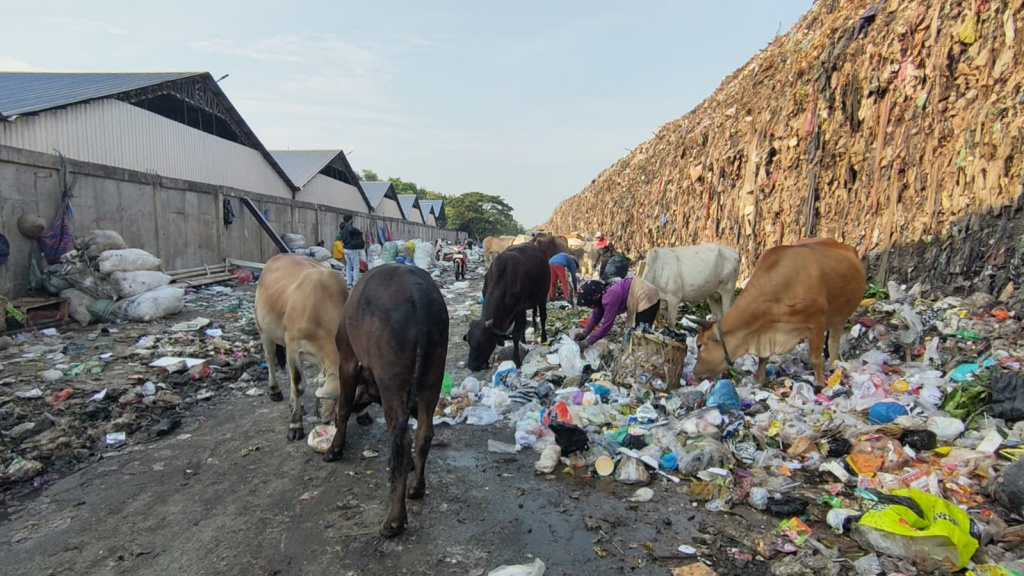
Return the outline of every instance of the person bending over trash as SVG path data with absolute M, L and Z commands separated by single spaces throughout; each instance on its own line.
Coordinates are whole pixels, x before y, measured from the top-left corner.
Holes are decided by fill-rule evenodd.
M 627 277 L 606 284 L 598 280 L 588 281 L 581 286 L 577 298 L 577 305 L 593 309 L 584 330 L 573 337 L 580 345 L 581 351 L 592 345 L 609 333 L 617 316 L 623 313 L 627 313 L 627 327 L 638 327 L 644 324 L 652 325 L 659 309 L 660 296 L 656 287 L 647 281 L 637 277 Z
M 572 302 L 572 295 L 578 290 L 577 271 L 577 262 L 568 254 L 563 252 L 556 255 L 549 259 L 549 264 L 551 275 L 551 279 L 549 289 L 549 301 L 553 301 L 555 297 L 555 289 L 556 283 L 561 282 L 564 299 L 571 304 Z M 571 288 L 568 282 L 566 276 L 567 270 L 572 280 Z

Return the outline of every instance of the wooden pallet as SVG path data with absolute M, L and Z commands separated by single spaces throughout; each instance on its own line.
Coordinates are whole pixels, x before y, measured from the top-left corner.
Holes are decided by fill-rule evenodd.
M 26 328 L 33 328 L 42 323 L 48 323 L 59 322 L 66 325 L 69 317 L 69 301 L 65 298 L 24 298 L 11 301 L 12 305 L 26 316 Z

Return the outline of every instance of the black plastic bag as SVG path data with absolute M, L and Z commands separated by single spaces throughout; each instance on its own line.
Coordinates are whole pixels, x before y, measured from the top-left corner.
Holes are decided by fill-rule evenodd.
M 779 498 L 769 497 L 767 503 L 767 510 L 772 514 L 778 516 L 787 517 L 802 516 L 806 511 L 809 505 L 807 501 L 797 498 L 785 496 Z
M 916 451 L 923 451 L 935 449 L 937 445 L 937 437 L 935 433 L 929 430 L 910 430 L 904 432 L 899 438 L 900 444 L 907 446 Z
M 852 449 L 852 443 L 843 437 L 830 438 L 827 442 L 828 446 L 827 456 L 833 458 L 837 458 L 848 455 Z
M 571 424 L 567 424 L 556 421 L 552 421 L 549 425 L 550 429 L 554 432 L 557 445 L 561 448 L 562 455 L 565 456 L 578 452 L 589 450 L 589 437 L 586 431 L 579 427 Z
M 629 258 L 621 254 L 614 254 L 606 263 L 604 268 L 600 273 L 600 277 L 603 282 L 609 282 L 615 279 L 619 279 L 624 278 L 628 275 L 630 263 Z
M 1010 421 L 1016 421 L 1024 419 L 1024 375 L 998 370 L 991 370 L 991 401 L 987 409 L 988 415 Z

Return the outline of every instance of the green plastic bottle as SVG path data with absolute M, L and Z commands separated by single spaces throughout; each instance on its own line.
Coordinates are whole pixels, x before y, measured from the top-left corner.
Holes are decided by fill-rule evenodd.
M 443 397 L 449 396 L 452 390 L 453 386 L 453 381 L 451 376 L 447 370 L 444 373 L 441 393 Z

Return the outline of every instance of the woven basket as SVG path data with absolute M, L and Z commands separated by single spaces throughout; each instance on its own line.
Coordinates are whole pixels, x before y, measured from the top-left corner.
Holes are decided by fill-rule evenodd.
M 669 391 L 678 388 L 688 350 L 686 345 L 662 336 L 634 331 L 627 331 L 621 350 L 613 365 L 612 376 L 614 383 L 622 385 L 633 385 L 653 391 Z

